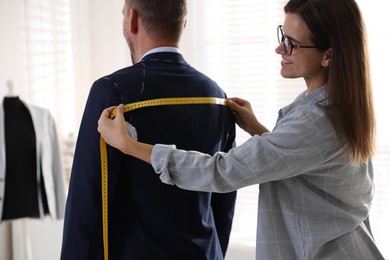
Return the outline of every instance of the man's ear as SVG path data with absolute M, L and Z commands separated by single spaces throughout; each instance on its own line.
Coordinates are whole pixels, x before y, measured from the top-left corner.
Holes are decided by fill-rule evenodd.
M 138 20 L 139 16 L 138 11 L 134 9 L 130 9 L 130 27 L 131 33 L 136 34 L 138 31 Z
M 331 48 L 329 49 L 324 52 L 324 56 L 322 61 L 322 65 L 323 67 L 327 67 L 329 66 L 332 59 L 332 50 Z

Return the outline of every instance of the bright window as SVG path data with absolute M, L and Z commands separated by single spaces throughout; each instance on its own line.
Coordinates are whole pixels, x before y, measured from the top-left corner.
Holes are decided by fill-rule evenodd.
M 73 160 L 74 140 L 74 134 L 76 130 L 75 117 L 75 81 L 73 71 L 73 56 L 71 31 L 70 0 L 24 0 L 25 41 L 27 86 L 27 102 L 29 103 L 49 110 L 55 120 L 62 153 L 63 165 L 67 181 L 69 179 L 71 166 Z
M 62 135 L 74 132 L 75 126 L 75 106 L 73 69 L 71 35 L 70 7 L 69 0 L 24 0 L 25 14 L 25 29 L 27 76 L 27 95 L 29 103 L 48 109 L 56 120 L 57 125 L 57 129 Z

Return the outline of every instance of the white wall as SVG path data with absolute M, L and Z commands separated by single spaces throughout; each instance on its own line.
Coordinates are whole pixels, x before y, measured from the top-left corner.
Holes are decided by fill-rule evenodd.
M 0 48 L 0 97 L 2 97 L 9 91 L 6 87 L 6 81 L 11 80 L 14 82 L 14 92 L 22 96 L 24 96 L 26 92 L 25 84 L 26 80 L 24 57 L 25 51 L 23 47 L 24 40 L 23 29 L 23 0 L 0 0 L 0 33 L 1 37 Z
M 119 0 L 91 0 L 85 1 L 71 0 L 72 26 L 73 33 L 75 77 L 76 87 L 76 111 L 78 115 L 77 121 L 80 121 L 82 112 L 91 86 L 94 81 L 99 78 L 131 64 L 130 54 L 122 33 L 122 13 L 123 2 Z

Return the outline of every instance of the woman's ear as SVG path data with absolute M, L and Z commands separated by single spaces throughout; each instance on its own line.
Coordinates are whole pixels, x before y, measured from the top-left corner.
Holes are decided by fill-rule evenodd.
M 323 67 L 327 67 L 329 66 L 332 59 L 332 50 L 331 48 L 329 49 L 324 52 L 324 56 L 322 61 L 322 65 Z

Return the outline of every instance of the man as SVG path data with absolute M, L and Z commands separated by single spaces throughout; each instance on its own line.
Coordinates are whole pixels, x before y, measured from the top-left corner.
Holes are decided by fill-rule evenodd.
M 97 129 L 97 122 L 103 109 L 109 106 L 159 98 L 176 97 L 211 97 L 226 98 L 225 94 L 216 83 L 187 64 L 178 50 L 178 43 L 185 24 L 186 0 L 126 0 L 123 10 L 123 33 L 130 49 L 133 66 L 125 68 L 98 80 L 93 84 L 86 105 L 78 137 L 72 171 L 66 208 L 61 259 L 65 260 L 90 259 L 103 259 L 102 211 L 99 136 Z M 173 186 L 164 185 L 155 177 L 152 167 L 119 151 L 108 146 L 108 250 L 110 259 L 158 259 L 215 260 L 222 259 L 226 253 L 233 217 L 236 193 L 218 194 L 185 191 Z M 139 140 L 148 143 L 172 143 L 183 149 L 192 149 L 212 154 L 218 151 L 227 151 L 234 146 L 235 132 L 234 120 L 228 108 L 220 105 L 209 104 L 205 105 L 187 105 L 159 106 L 138 109 L 125 114 L 125 119 L 136 128 Z

